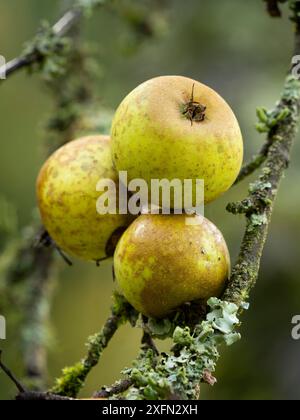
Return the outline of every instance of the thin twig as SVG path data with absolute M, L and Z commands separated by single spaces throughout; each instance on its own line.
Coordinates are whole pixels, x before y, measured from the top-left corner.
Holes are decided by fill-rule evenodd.
M 69 258 L 55 242 L 50 236 L 48 232 L 42 227 L 40 229 L 41 234 L 40 232 L 37 236 L 36 248 L 37 247 L 44 247 L 48 248 L 52 247 L 56 250 L 58 254 L 62 259 L 68 266 L 73 266 L 73 263 Z
M 77 9 L 70 10 L 65 13 L 62 18 L 57 21 L 52 28 L 54 34 L 61 37 L 67 34 L 78 22 L 83 14 L 82 10 L 75 8 Z M 23 56 L 15 58 L 8 62 L 4 65 L 0 67 L 0 74 L 5 74 L 6 78 L 8 77 L 18 70 L 29 66 L 33 64 L 37 60 L 41 58 L 36 55 L 31 55 Z
M 117 382 L 111 386 L 109 387 L 105 387 L 100 391 L 96 392 L 93 396 L 95 398 L 108 398 L 113 396 L 118 395 L 126 391 L 131 387 L 133 383 L 131 379 L 125 379 Z
M 148 321 L 147 317 L 143 315 L 142 317 L 144 329 L 143 327 L 143 333 L 141 341 L 141 349 L 144 351 L 148 351 L 146 350 L 151 349 L 157 357 L 159 354 L 159 352 L 155 344 L 150 332 L 145 327 L 146 324 L 147 326 L 147 321 Z
M 151 336 L 147 331 L 143 331 L 143 334 L 141 342 L 142 346 L 142 350 L 144 350 L 151 349 L 158 357 L 159 353 L 159 352 Z
M 23 345 L 25 370 L 26 377 L 31 381 L 34 388 L 42 389 L 45 385 L 47 374 L 47 324 L 49 316 L 51 298 L 52 294 L 52 284 L 51 280 L 52 276 L 53 255 L 46 249 L 38 251 L 34 269 L 26 279 L 27 285 L 27 297 L 24 309 L 25 317 L 25 323 L 22 328 Z
M 40 389 L 46 385 L 47 361 L 45 346 L 47 341 L 47 332 L 44 324 L 47 324 L 49 309 L 53 287 L 52 282 L 53 254 L 48 249 L 40 247 L 35 247 L 36 237 L 36 232 L 35 227 L 27 228 L 28 234 L 21 239 L 16 249 L 14 258 L 8 272 L 6 285 L 8 295 L 14 295 L 15 291 L 19 291 L 17 296 L 19 300 L 18 308 L 19 312 L 22 317 L 22 326 L 21 333 L 22 341 L 21 348 L 24 359 L 24 367 L 25 375 L 31 384 L 36 389 Z
M 77 24 L 80 19 L 82 15 L 82 11 L 77 9 L 71 10 L 65 13 L 63 17 L 53 26 L 53 33 L 58 36 L 64 36 Z M 11 75 L 18 70 L 31 65 L 36 61 L 40 59 L 40 57 L 31 53 L 30 55 L 27 55 L 15 58 L 4 65 L 0 69 L 0 74 L 5 74 L 6 78 Z
M 2 361 L 2 350 L 0 350 L 0 367 L 3 371 L 11 380 L 16 386 L 19 392 L 21 393 L 25 393 L 26 391 L 25 387 L 20 382 L 11 371 Z
M 239 175 L 234 184 L 235 185 L 239 183 L 252 174 L 258 169 L 261 167 L 261 166 L 265 161 L 267 157 L 268 152 L 272 142 L 269 137 L 263 145 L 261 149 L 249 162 L 245 164 L 241 170 Z
M 66 12 L 59 21 L 55 23 L 53 27 L 53 31 L 56 35 L 61 36 L 63 36 L 67 34 L 79 21 L 83 14 L 82 10 L 78 9 L 74 9 Z
M 74 366 L 63 369 L 62 376 L 56 380 L 56 384 L 51 391 L 56 394 L 72 397 L 76 397 L 84 384 L 87 377 L 90 372 L 98 363 L 103 352 L 118 329 L 122 325 L 127 321 L 134 323 L 137 317 L 137 313 L 127 301 L 122 296 L 116 295 L 116 301 L 112 308 L 112 314 L 106 321 L 101 331 L 98 333 L 90 337 L 87 344 L 88 350 L 87 355 L 79 362 L 74 365 Z
M 65 401 L 74 400 L 74 399 L 45 392 L 44 392 L 24 391 L 26 392 L 22 392 L 16 396 L 16 400 L 27 401 L 43 401 L 41 400 L 48 401 L 48 400 L 55 401 Z

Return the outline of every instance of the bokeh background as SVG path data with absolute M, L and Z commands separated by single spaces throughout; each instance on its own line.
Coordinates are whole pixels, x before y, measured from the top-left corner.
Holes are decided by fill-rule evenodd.
M 236 0 L 219 1 L 215 0 L 164 0 L 154 15 L 156 31 L 155 36 L 139 40 L 121 16 L 109 8 L 102 8 L 84 23 L 84 38 L 92 41 L 100 70 L 95 87 L 100 105 L 113 110 L 126 94 L 141 82 L 157 75 L 178 74 L 194 78 L 207 84 L 219 92 L 233 108 L 240 122 L 245 142 L 246 158 L 250 157 L 262 144 L 264 137 L 256 132 L 254 127 L 256 106 L 272 107 L 279 96 L 292 51 L 292 28 L 285 9 L 282 19 L 271 19 L 265 12 L 265 6 L 261 0 L 244 1 Z M 291 318 L 300 312 L 299 250 L 300 222 L 299 212 L 300 206 L 300 141 L 294 148 L 292 162 L 281 187 L 257 285 L 251 296 L 250 310 L 243 315 L 242 340 L 230 348 L 224 349 L 217 371 L 218 384 L 214 388 L 202 387 L 202 399 L 299 399 L 300 379 L 300 342 L 291 339 Z M 32 220 L 35 203 L 35 180 L 43 159 L 43 124 L 53 110 L 53 104 L 39 77 L 21 71 L 0 85 L 0 184 L 1 212 L 19 220 L 15 236 Z M 58 259 L 58 272 L 50 322 L 51 340 L 49 352 L 49 383 L 60 373 L 62 367 L 72 364 L 84 355 L 86 336 L 98 331 L 108 314 L 114 287 L 111 274 L 111 262 L 106 262 L 98 269 L 93 264 L 77 262 L 70 269 Z M 59 15 L 61 6 L 59 0 L 0 0 L 0 53 L 9 59 L 19 54 L 25 41 L 33 36 L 41 20 L 46 19 L 53 23 Z M 124 326 L 115 336 L 97 368 L 90 375 L 82 396 L 88 396 L 103 384 L 110 384 L 119 377 L 120 370 L 131 363 L 138 349 L 140 330 Z M 247 187 L 246 181 L 206 208 L 206 215 L 222 230 L 231 250 L 232 260 L 236 258 L 244 226 L 244 219 L 225 213 L 226 202 L 244 197 Z M 22 361 L 18 327 L 8 328 L 8 340 L 1 342 L 6 362 L 22 378 Z M 13 397 L 15 389 L 0 371 L 0 399 Z M 138 3 L 151 8 L 154 2 L 137 0 L 121 0 L 122 5 Z M 11 318 L 19 307 L 12 301 L 7 316 L 9 327 Z M 1 264 L 5 254 L 5 247 L 1 246 Z M 160 348 L 166 349 L 168 343 L 159 343 Z

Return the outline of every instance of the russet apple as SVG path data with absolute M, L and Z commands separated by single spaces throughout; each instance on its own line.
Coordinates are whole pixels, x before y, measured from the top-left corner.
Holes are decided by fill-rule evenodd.
M 187 224 L 185 215 L 149 215 L 141 215 L 130 225 L 121 238 L 117 246 L 114 256 L 114 267 L 116 279 L 123 294 L 135 309 L 148 316 L 155 317 L 164 317 L 184 303 L 199 299 L 205 301 L 211 297 L 219 297 L 223 290 L 230 273 L 230 256 L 223 236 L 213 223 L 201 216 L 188 216 L 194 219 L 197 218 L 197 224 Z
M 204 180 L 204 199 L 205 203 L 211 202 L 231 187 L 237 177 L 240 170 L 243 158 L 243 144 L 241 132 L 236 118 L 230 107 L 221 96 L 212 89 L 201 83 L 186 77 L 176 76 L 162 76 L 147 81 L 136 88 L 122 101 L 115 114 L 111 129 L 113 161 L 117 171 L 127 171 L 129 181 L 136 178 L 141 178 L 145 180 L 150 188 L 152 179 L 192 179 L 194 183 L 196 179 Z M 195 188 L 193 188 L 193 205 L 195 205 Z
M 40 212 L 43 223 L 50 236 L 61 249 L 70 255 L 86 260 L 97 261 L 112 256 L 116 242 L 131 220 L 131 216 L 116 214 L 98 214 L 96 206 L 97 201 L 102 193 L 95 190 L 100 179 L 110 179 L 118 184 L 118 176 L 112 165 L 110 142 L 109 136 L 99 136 L 95 135 L 81 138 L 68 143 L 55 152 L 46 162 L 40 172 L 37 182 L 37 195 Z

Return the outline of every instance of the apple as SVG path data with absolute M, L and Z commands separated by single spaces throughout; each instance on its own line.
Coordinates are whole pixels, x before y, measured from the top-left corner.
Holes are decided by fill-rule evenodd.
M 119 237 L 131 221 L 131 217 L 127 215 L 115 214 L 99 214 L 96 207 L 97 201 L 103 192 L 96 191 L 96 187 L 101 179 L 108 178 L 118 183 L 118 176 L 112 165 L 111 154 L 111 142 L 109 136 L 100 136 L 96 135 L 81 138 L 70 142 L 59 149 L 46 161 L 39 174 L 37 182 L 37 195 L 40 212 L 43 223 L 50 236 L 60 248 L 68 254 L 85 260 L 98 261 L 113 255 L 114 248 Z
M 122 101 L 117 110 L 114 117 L 111 129 L 113 162 L 118 171 L 127 171 L 129 181 L 136 178 L 143 178 L 151 189 L 151 179 L 179 179 L 204 180 L 204 193 L 205 203 L 213 201 L 231 187 L 239 173 L 243 158 L 243 141 L 238 122 L 231 108 L 220 95 L 206 85 L 186 77 L 178 76 L 162 76 L 147 81 L 136 88 Z M 193 188 L 193 206 L 196 202 L 195 188 Z
M 146 316 L 159 317 L 165 316 L 186 302 L 200 299 L 204 301 L 211 297 L 220 297 L 230 273 L 230 256 L 223 236 L 213 223 L 201 216 L 189 216 L 189 218 L 197 219 L 195 224 L 186 223 L 186 215 L 156 215 L 146 214 L 138 217 L 125 232 L 119 241 L 114 256 L 114 267 L 116 279 L 121 290 L 125 297 L 134 308 Z

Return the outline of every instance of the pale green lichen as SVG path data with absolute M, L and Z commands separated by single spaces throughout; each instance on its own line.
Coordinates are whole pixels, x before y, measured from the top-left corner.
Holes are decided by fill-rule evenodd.
M 251 183 L 249 187 L 249 191 L 250 193 L 254 193 L 258 191 L 260 192 L 264 190 L 268 190 L 272 188 L 272 184 L 270 182 L 266 182 L 258 181 L 254 183 Z
M 291 112 L 289 108 L 285 107 L 276 108 L 273 110 L 266 110 L 266 108 L 260 107 L 259 106 L 256 110 L 257 118 L 258 116 L 259 121 L 256 125 L 257 132 L 264 133 L 270 132 L 270 130 L 275 128 L 280 123 L 290 116 Z
M 46 80 L 54 79 L 64 74 L 67 64 L 67 59 L 70 48 L 70 40 L 66 37 L 61 37 L 56 34 L 51 26 L 47 22 L 43 22 L 35 37 L 31 41 L 26 43 L 23 53 L 23 58 L 33 62 L 32 63 L 29 68 L 30 71 L 38 70 Z
M 161 319 L 149 318 L 147 322 L 147 329 L 151 335 L 151 336 L 156 337 L 162 339 L 169 337 L 172 332 L 174 329 L 174 327 L 170 319 L 166 318 L 165 319 Z
M 177 396 L 183 399 L 196 399 L 200 382 L 205 380 L 205 374 L 214 372 L 216 363 L 219 358 L 218 347 L 222 344 L 231 345 L 240 339 L 240 335 L 234 329 L 240 324 L 237 315 L 239 309 L 237 305 L 212 298 L 207 302 L 211 310 L 204 321 L 196 326 L 193 332 L 188 328 L 176 327 L 173 334 L 173 354 L 162 354 L 157 358 L 152 350 L 142 353 L 138 360 L 134 362 L 133 368 L 125 369 L 123 373 L 132 380 L 133 386 L 123 395 L 128 399 L 164 399 Z
M 268 219 L 266 214 L 252 214 L 250 218 L 251 218 L 251 222 L 252 226 L 260 226 L 268 223 Z

